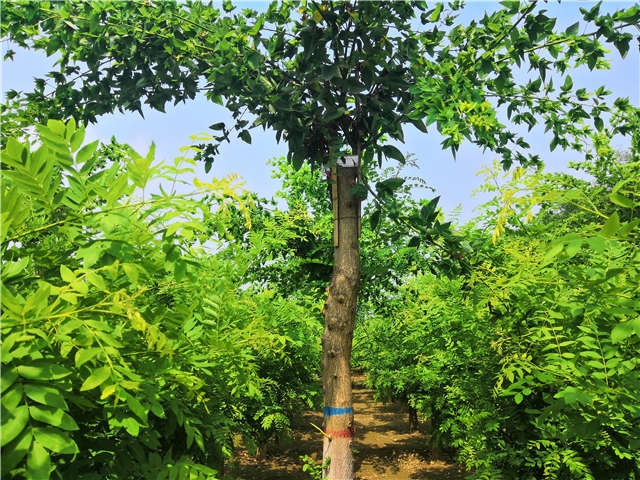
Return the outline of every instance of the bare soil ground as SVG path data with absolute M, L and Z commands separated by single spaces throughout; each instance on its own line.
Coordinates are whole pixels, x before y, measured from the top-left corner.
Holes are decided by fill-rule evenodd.
M 399 404 L 375 402 L 373 390 L 365 389 L 364 377 L 358 376 L 354 378 L 353 390 L 356 432 L 354 441 L 356 480 L 461 480 L 465 478 L 465 474 L 452 460 L 442 453 L 431 451 L 428 447 L 428 436 L 419 431 L 410 432 L 409 427 L 408 415 Z M 294 432 L 292 440 L 269 450 L 262 460 L 250 456 L 245 452 L 240 452 L 235 461 L 236 465 L 228 473 L 247 480 L 310 480 L 310 475 L 302 471 L 301 455 L 308 455 L 320 461 L 322 435 L 311 424 L 322 426 L 322 413 L 309 411 L 304 413 L 294 426 Z

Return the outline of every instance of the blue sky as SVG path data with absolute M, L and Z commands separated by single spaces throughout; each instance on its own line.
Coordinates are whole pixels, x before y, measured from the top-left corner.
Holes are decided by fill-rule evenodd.
M 215 122 L 232 120 L 223 107 L 213 104 L 200 95 L 193 101 L 173 107 L 168 105 L 166 114 L 146 109 L 144 119 L 137 113 L 113 114 L 100 117 L 98 123 L 87 128 L 87 140 L 100 139 L 107 142 L 113 134 L 120 142 L 128 143 L 141 153 L 146 153 L 151 142 L 156 142 L 156 158 L 168 160 L 181 155 L 179 148 L 191 144 L 190 135 L 209 131 L 207 127 Z M 464 221 L 474 216 L 474 208 L 488 199 L 481 196 L 471 197 L 471 192 L 480 186 L 483 180 L 475 174 L 484 166 L 491 164 L 495 156 L 469 144 L 463 144 L 455 161 L 449 151 L 442 151 L 440 145 L 441 139 L 437 132 L 425 134 L 407 126 L 405 144 L 397 146 L 406 154 L 412 153 L 420 168 L 405 170 L 406 174 L 421 177 L 441 195 L 441 203 L 446 214 L 461 205 L 460 220 Z M 239 173 L 246 182 L 246 188 L 269 198 L 280 188 L 279 181 L 273 179 L 266 163 L 269 159 L 287 154 L 285 143 L 277 144 L 273 132 L 256 129 L 251 131 L 253 141 L 250 146 L 238 139 L 230 144 L 225 144 L 209 175 L 221 177 L 230 173 Z M 633 40 L 629 53 L 623 60 L 615 49 L 609 54 L 612 70 L 590 72 L 585 68 L 571 73 L 576 87 L 580 86 L 592 90 L 604 85 L 613 92 L 613 97 L 628 97 L 635 107 L 640 103 L 640 64 L 637 40 Z M 14 61 L 2 62 L 2 92 L 12 89 L 28 91 L 32 88 L 34 77 L 41 76 L 51 69 L 53 60 L 41 53 L 18 49 Z M 577 154 L 562 151 L 548 152 L 549 139 L 539 127 L 526 135 L 533 150 L 541 155 L 549 170 L 563 170 L 569 161 L 581 159 Z M 557 28 L 562 30 L 581 19 L 579 8 L 590 8 L 595 2 L 548 3 L 542 7 L 548 11 L 547 15 L 558 17 Z M 501 7 L 497 2 L 470 2 L 459 17 L 459 22 L 465 24 Z M 600 11 L 611 11 L 632 6 L 633 2 L 610 2 L 603 3 Z M 264 8 L 265 2 L 234 2 L 243 7 Z M 429 191 L 415 191 L 415 196 L 431 198 L 435 195 Z M 629 147 L 624 142 L 616 140 L 613 146 L 621 149 Z M 203 169 L 197 174 L 202 180 L 207 177 Z M 581 21 L 581 32 L 585 28 Z

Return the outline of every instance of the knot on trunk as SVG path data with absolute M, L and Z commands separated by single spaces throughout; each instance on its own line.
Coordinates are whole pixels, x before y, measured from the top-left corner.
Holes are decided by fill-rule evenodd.
M 340 318 L 336 316 L 333 316 L 328 318 L 327 326 L 331 329 L 339 329 L 345 326 L 345 322 L 340 320 Z
M 341 297 L 345 298 L 347 293 L 358 285 L 358 276 L 351 272 L 342 269 L 334 274 L 333 276 L 331 285 L 329 289 L 329 296 L 334 295 L 339 298 Z

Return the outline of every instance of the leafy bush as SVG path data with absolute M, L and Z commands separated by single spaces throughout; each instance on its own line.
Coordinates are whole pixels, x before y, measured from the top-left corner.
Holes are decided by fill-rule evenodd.
M 233 177 L 206 183 L 195 181 L 196 193 L 143 196 L 148 182 L 188 172 L 180 158 L 172 166 L 153 165 L 154 149 L 144 158 L 126 147 L 98 147 L 97 141 L 81 148 L 85 132 L 72 122 L 51 121 L 37 128 L 41 145 L 37 148 L 10 137 L 2 154 L 2 473 L 9 478 L 48 478 L 53 473 L 63 478 L 163 478 L 198 474 L 213 479 L 231 452 L 235 435 L 242 433 L 248 441 L 260 444 L 272 433 L 286 429 L 291 412 L 313 401 L 319 360 L 319 323 L 310 308 L 248 286 L 234 273 L 245 268 L 242 258 L 206 254 L 206 243 L 224 230 L 225 212 L 232 206 L 246 212 Z
M 538 175 L 537 181 L 527 181 L 543 211 L 526 227 L 516 217 L 521 211 L 498 209 L 507 221 L 497 221 L 504 233 L 500 242 L 493 244 L 481 230 L 467 234 L 476 251 L 471 275 L 454 280 L 421 275 L 409 280 L 395 300 L 389 319 L 379 317 L 362 326 L 359 336 L 366 339 L 366 347 L 358 354 L 372 384 L 383 397 L 405 399 L 433 423 L 435 439 L 457 448 L 459 459 L 474 472 L 474 478 L 501 479 L 637 479 L 640 475 L 640 405 L 637 394 L 640 388 L 640 304 L 637 299 L 640 283 L 640 258 L 637 233 L 640 177 L 636 161 L 612 169 L 624 171 L 623 179 L 608 189 L 556 176 Z M 516 201 L 523 211 L 531 211 L 524 198 Z M 518 226 L 506 232 L 510 220 Z

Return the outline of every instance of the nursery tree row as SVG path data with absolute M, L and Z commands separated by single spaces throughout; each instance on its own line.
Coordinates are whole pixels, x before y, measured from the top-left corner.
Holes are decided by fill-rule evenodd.
M 382 171 L 383 158 L 405 164 L 405 155 L 389 140 L 403 141 L 406 126 L 439 136 L 454 158 L 463 140 L 496 153 L 502 167 L 540 165 L 542 160 L 523 132 L 541 123 L 549 134 L 550 148 L 571 148 L 596 166 L 611 160 L 609 142 L 613 136 L 632 137 L 632 162 L 637 160 L 638 111 L 625 98 L 613 99 L 604 87 L 588 92 L 570 70 L 607 68 L 610 48 L 625 57 L 640 19 L 640 6 L 601 14 L 599 5 L 581 10 L 581 20 L 562 31 L 537 3 L 503 2 L 498 10 L 466 25 L 456 21 L 464 3 L 386 2 L 272 2 L 262 12 L 224 2 L 221 10 L 200 2 L 18 2 L 2 16 L 2 38 L 59 57 L 56 70 L 36 80 L 33 92 L 8 91 L 3 111 L 3 318 L 3 388 L 10 389 L 3 399 L 3 443 L 18 474 L 47 476 L 51 470 L 141 468 L 169 469 L 222 467 L 236 431 L 254 442 L 267 431 L 285 424 L 295 402 L 311 398 L 316 370 L 318 301 L 323 301 L 322 365 L 324 474 L 331 480 L 353 478 L 351 371 L 352 342 L 358 305 L 364 318 L 397 314 L 375 291 L 397 298 L 411 271 L 430 271 L 440 283 L 446 275 L 457 276 L 463 290 L 482 295 L 475 283 L 483 265 L 494 275 L 499 248 L 476 242 L 477 232 L 457 230 L 438 213 L 437 200 L 411 201 L 405 179 Z M 153 165 L 154 148 L 144 157 L 118 144 L 83 146 L 83 124 L 118 110 L 142 111 L 142 104 L 164 112 L 166 102 L 193 99 L 199 90 L 232 113 L 232 125 L 211 119 L 211 142 L 197 146 L 196 157 L 209 172 L 221 141 L 251 141 L 251 129 L 268 128 L 290 147 L 282 173 L 291 182 L 290 201 L 306 192 L 323 205 L 310 213 L 324 220 L 312 229 L 305 213 L 269 214 L 265 202 L 240 192 L 232 179 L 196 182 L 194 195 L 147 192 L 150 180 L 164 178 L 177 183 L 188 169 L 185 158 L 168 167 Z M 614 214 L 570 198 L 573 208 L 585 208 L 603 222 L 601 240 L 634 233 L 632 184 L 614 185 L 611 201 L 632 211 Z M 509 387 L 518 406 L 535 391 L 533 368 L 515 364 L 496 388 Z M 511 190 L 502 193 L 492 241 L 507 239 L 513 208 L 527 203 Z M 563 254 L 576 258 L 588 236 L 560 237 L 554 245 L 544 267 Z M 634 340 L 633 324 L 619 315 L 615 330 Z M 562 352 L 564 334 L 549 327 L 563 361 L 576 352 Z M 137 456 L 134 465 L 115 463 L 116 450 Z M 615 444 L 615 456 L 629 460 L 633 447 Z M 504 309 L 502 297 L 486 301 L 491 315 Z M 545 183 L 520 168 L 517 174 L 538 188 Z M 539 443 L 564 461 L 575 453 Z M 180 448 L 161 443 L 175 434 L 185 435 Z M 558 199 L 538 193 L 530 201 L 543 206 Z M 91 454 L 72 458 L 86 441 Z M 319 170 L 326 175 L 326 190 L 317 186 Z M 263 314 L 262 308 L 283 308 L 279 315 Z M 591 239 L 601 254 L 611 245 Z M 605 302 L 608 294 L 593 287 L 593 295 Z M 576 459 L 571 472 L 591 467 Z M 527 346 L 520 362 L 534 362 Z M 294 372 L 269 367 L 276 360 Z M 409 391 L 402 394 L 420 411 Z M 262 228 L 249 228 L 252 216 Z M 610 258 L 624 259 L 625 248 Z M 617 425 L 608 435 L 618 441 Z M 535 337 L 522 330 L 526 342 Z

